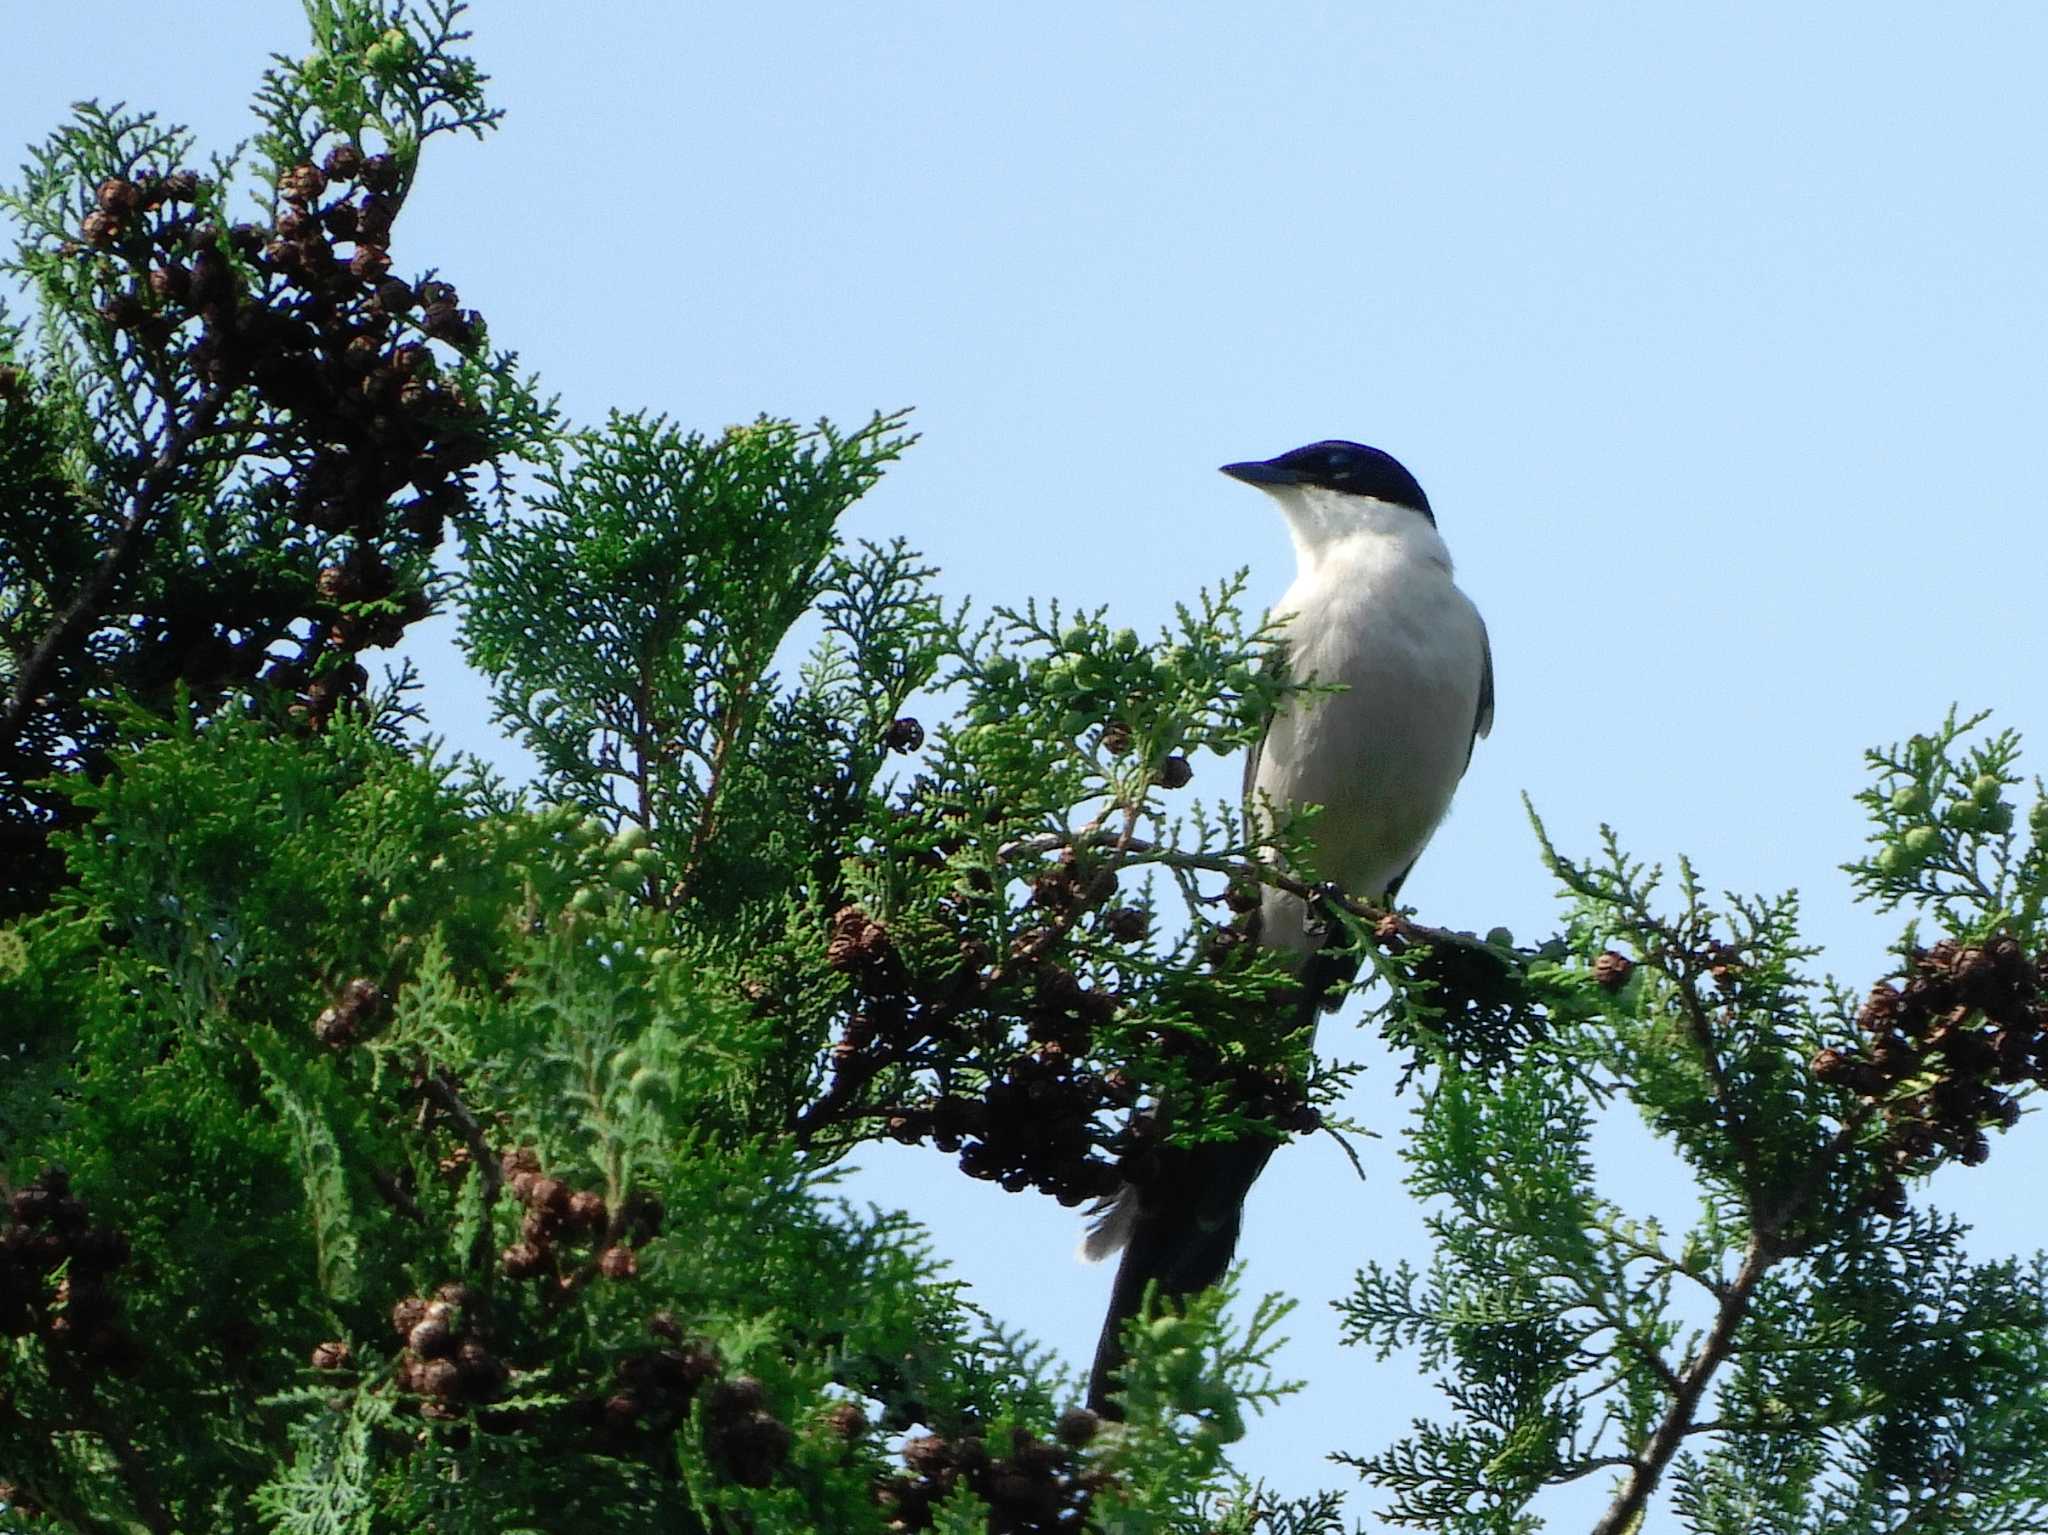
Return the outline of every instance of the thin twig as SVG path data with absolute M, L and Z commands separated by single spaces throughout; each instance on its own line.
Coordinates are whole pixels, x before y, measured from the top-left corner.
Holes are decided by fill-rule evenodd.
M 426 1217 L 415 1199 L 403 1186 L 393 1174 L 381 1168 L 374 1168 L 371 1173 L 372 1183 L 390 1207 L 415 1224 L 426 1225 Z
M 744 680 L 736 688 L 727 710 L 721 719 L 701 796 L 702 807 L 685 856 L 682 870 L 669 891 L 670 904 L 679 906 L 683 903 L 698 872 L 700 862 L 718 825 L 719 802 L 729 756 L 745 730 L 747 707 L 751 697 L 752 680 Z
M 1362 921 L 1375 922 L 1392 915 L 1400 920 L 1404 934 L 1428 946 L 1478 950 L 1504 962 L 1517 954 L 1472 935 L 1413 922 L 1388 908 L 1301 880 L 1268 863 L 1218 854 L 1193 853 L 1133 837 L 1127 840 L 1109 832 L 1087 828 L 1080 835 L 1053 833 L 1014 841 L 999 848 L 999 856 L 1006 859 L 1043 854 L 1081 846 L 1106 847 L 1116 853 L 1118 865 L 1150 863 L 1179 872 L 1216 873 L 1235 880 L 1252 880 L 1308 901 L 1343 910 Z
M 1715 1105 L 1736 1152 L 1748 1190 L 1760 1189 L 1764 1182 L 1758 1156 L 1756 1140 L 1737 1105 L 1720 1054 L 1715 1031 L 1695 988 L 1696 979 L 1686 966 L 1657 965 L 1671 980 L 1701 1059 Z
M 1335 1140 L 1349 1160 L 1359 1181 L 1363 1182 L 1367 1181 L 1367 1175 L 1361 1159 L 1349 1140 L 1332 1125 L 1325 1123 L 1318 1126 L 1320 1133 L 1328 1134 Z
M 886 1064 L 897 1064 L 854 1054 L 840 1061 L 824 1094 L 797 1114 L 789 1123 L 799 1150 L 807 1150 L 820 1129 L 831 1123 L 877 1117 L 893 1111 L 876 1107 L 848 1110 L 847 1105 Z
M 1574 1460 L 1557 1468 L 1545 1481 L 1550 1485 L 1565 1485 L 1603 1469 L 1630 1468 L 1638 1464 L 1633 1458 L 1622 1454 L 1610 1454 Z
M 483 1179 L 487 1203 L 495 1201 L 503 1185 L 504 1175 L 497 1155 L 489 1145 L 480 1122 L 461 1100 L 454 1087 L 438 1070 L 427 1075 L 422 1087 L 427 1097 L 453 1124 L 458 1134 L 469 1149 Z

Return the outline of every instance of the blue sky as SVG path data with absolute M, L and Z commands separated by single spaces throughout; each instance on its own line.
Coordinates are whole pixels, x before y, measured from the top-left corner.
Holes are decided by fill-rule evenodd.
M 435 261 L 578 418 L 646 407 L 710 429 L 766 411 L 805 418 L 911 404 L 924 440 L 847 522 L 851 535 L 910 538 L 978 605 L 1058 595 L 1143 627 L 1240 564 L 1269 602 L 1292 574 L 1278 515 L 1213 466 L 1336 435 L 1386 447 L 1421 478 L 1494 640 L 1500 709 L 1447 825 L 1403 894 L 1432 922 L 1547 932 L 1556 908 L 1519 806 L 1526 789 L 1565 848 L 1585 848 L 1604 819 L 1641 855 L 1693 854 L 1710 886 L 1802 890 L 1829 969 L 1867 983 L 1894 924 L 1852 905 L 1836 865 L 1859 848 L 1860 751 L 1934 723 L 1952 701 L 1995 708 L 2048 758 L 2039 469 L 2048 332 L 2048 205 L 2038 79 L 2048 20 L 2040 7 L 1162 4 L 1031 6 L 481 6 L 477 50 L 510 117 L 490 144 L 441 146 L 401 227 L 402 259 Z M 1247 1218 L 1248 1287 L 1299 1296 L 1290 1367 L 1315 1387 L 1253 1428 L 1244 1462 L 1285 1489 L 1348 1483 L 1324 1452 L 1375 1449 L 1435 1401 L 1409 1365 L 1334 1353 L 1329 1301 L 1366 1257 L 1419 1256 L 1419 1224 L 1398 1186 L 1399 1111 L 1381 1050 L 1336 1021 L 1324 1042 L 1374 1063 L 1355 1111 L 1382 1130 L 1362 1186 L 1327 1138 L 1277 1156 Z M 152 106 L 221 145 L 250 131 L 242 104 L 267 51 L 300 47 L 299 9 L 285 0 L 216 0 L 205 13 L 105 2 L 18 8 L 0 75 L 0 147 L 41 137 L 79 95 Z M 884 1156 L 851 1189 L 924 1215 L 984 1305 L 1083 1362 L 1109 1278 L 1069 1260 L 1076 1222 L 1054 1206 L 969 1184 L 933 1153 Z M 2031 1121 L 1935 1194 L 1978 1221 L 1986 1254 L 2033 1247 L 2018 1180 L 2040 1128 Z M 460 678 L 444 633 L 421 642 L 437 723 L 463 749 L 496 750 L 477 692 Z M 1683 1219 L 1683 1187 L 1619 1124 L 1615 1196 Z M 1199 787 L 1226 793 L 1234 769 L 1201 763 Z M 1589 1493 L 1546 1503 L 1571 1528 Z

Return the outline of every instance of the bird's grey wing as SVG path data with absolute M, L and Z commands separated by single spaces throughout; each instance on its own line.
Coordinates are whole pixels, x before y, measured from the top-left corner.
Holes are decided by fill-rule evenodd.
M 1266 753 L 1266 731 L 1260 731 L 1260 739 L 1251 743 L 1251 749 L 1245 752 L 1245 795 L 1243 799 L 1243 806 L 1248 814 L 1251 809 L 1251 786 L 1260 780 L 1260 757 Z M 1283 646 L 1279 658 L 1286 662 L 1286 650 Z M 1260 667 L 1261 672 L 1267 667 Z
M 1255 807 L 1253 801 L 1254 788 L 1262 758 L 1266 735 L 1263 731 L 1247 751 L 1241 798 L 1241 808 L 1247 819 L 1248 825 Z M 1276 657 L 1283 669 L 1288 663 L 1288 653 L 1286 643 L 1282 641 L 1276 645 Z
M 1468 745 L 1468 767 L 1476 739 L 1490 735 L 1495 709 L 1495 684 L 1489 637 L 1483 619 L 1478 619 L 1482 648 L 1482 673 L 1471 741 Z

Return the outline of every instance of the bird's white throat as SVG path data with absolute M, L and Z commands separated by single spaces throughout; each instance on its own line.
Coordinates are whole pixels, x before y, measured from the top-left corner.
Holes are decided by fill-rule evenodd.
M 1381 559 L 1391 561 L 1417 561 L 1438 566 L 1447 575 L 1453 570 L 1450 551 L 1427 516 L 1410 507 L 1317 486 L 1294 485 L 1265 487 L 1285 516 L 1300 568 L 1309 571 L 1335 549 L 1361 542 L 1378 545 Z

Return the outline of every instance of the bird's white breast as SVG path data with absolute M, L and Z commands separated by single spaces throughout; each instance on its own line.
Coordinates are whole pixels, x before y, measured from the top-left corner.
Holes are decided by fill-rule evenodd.
M 1475 608 L 1453 582 L 1447 552 L 1426 520 L 1407 512 L 1408 525 L 1335 534 L 1302 548 L 1304 570 L 1278 605 L 1294 678 L 1341 685 L 1343 692 L 1304 695 L 1282 710 L 1269 729 L 1250 788 L 1255 813 L 1267 797 L 1280 815 L 1304 803 L 1324 806 L 1311 834 L 1315 875 L 1361 898 L 1376 899 L 1416 859 L 1446 811 L 1469 758 L 1485 662 L 1483 629 Z M 1303 948 L 1301 903 L 1277 895 L 1267 901 L 1267 942 Z

